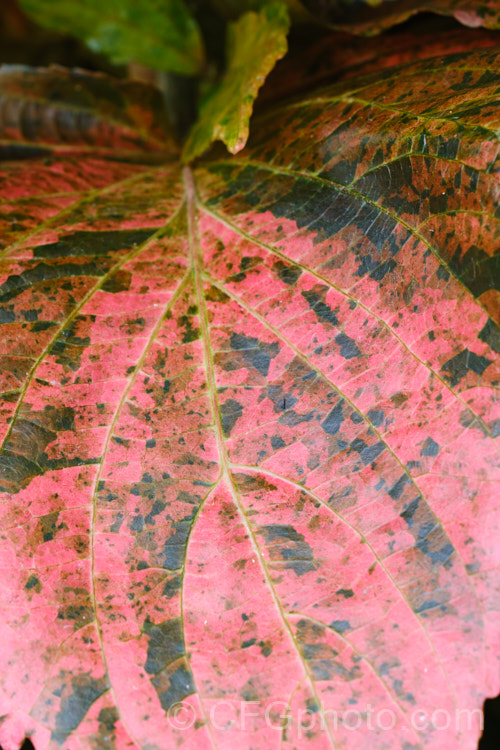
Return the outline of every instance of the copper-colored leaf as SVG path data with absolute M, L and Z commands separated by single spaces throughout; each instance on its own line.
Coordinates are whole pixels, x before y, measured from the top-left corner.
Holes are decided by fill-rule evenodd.
M 237 156 L 206 161 L 193 170 L 101 159 L 100 153 L 9 163 L 2 168 L 1 280 L 3 452 L 0 457 L 1 523 L 1 747 L 16 750 L 26 734 L 37 748 L 157 748 L 261 750 L 439 750 L 476 748 L 483 697 L 498 692 L 500 408 L 499 140 L 500 52 L 486 50 L 381 71 L 377 78 L 352 79 L 270 111 L 258 118 L 249 146 Z
M 363 34 L 372 35 L 406 20 L 418 12 L 432 12 L 452 17 L 466 26 L 496 29 L 500 28 L 500 7 L 497 0 L 300 0 L 303 7 L 319 20 L 337 29 Z
M 411 64 L 420 59 L 426 59 L 452 54 L 462 54 L 482 48 L 499 46 L 500 38 L 499 32 L 482 29 L 431 29 L 428 22 L 423 26 L 419 25 L 410 32 L 395 34 L 385 37 L 367 38 L 339 32 L 322 36 L 315 42 L 292 48 L 291 53 L 278 63 L 269 76 L 256 104 L 261 107 L 301 92 L 346 78 L 351 78 L 372 73 L 377 76 L 382 69 L 405 64 Z M 440 66 L 439 60 L 435 60 L 433 65 Z
M 289 8 L 294 22 L 299 25 L 313 22 L 322 24 L 342 31 L 369 36 L 375 35 L 421 12 L 432 13 L 452 17 L 463 25 L 475 28 L 483 26 L 492 29 L 500 29 L 500 7 L 497 0 L 285 0 Z M 226 17 L 234 18 L 246 10 L 253 10 L 266 4 L 270 0 L 211 0 L 212 4 Z
M 126 152 L 160 151 L 175 154 L 176 150 L 169 128 L 161 95 L 156 89 L 133 81 L 114 80 L 105 75 L 77 70 L 72 71 L 56 66 L 36 70 L 20 66 L 2 66 L 0 70 L 0 153 L 3 158 L 23 158 L 59 151 L 87 151 L 124 157 Z

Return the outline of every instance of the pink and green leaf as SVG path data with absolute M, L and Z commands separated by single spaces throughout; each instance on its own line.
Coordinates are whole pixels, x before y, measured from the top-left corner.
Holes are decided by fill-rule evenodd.
M 377 750 L 474 748 L 479 734 L 478 712 L 485 697 L 499 691 L 498 507 L 500 411 L 499 251 L 499 51 L 484 50 L 383 70 L 377 76 L 350 79 L 271 110 L 257 118 L 248 147 L 236 156 L 209 159 L 181 172 L 177 163 L 149 164 L 152 146 L 134 126 L 152 115 L 129 112 L 127 96 L 113 113 L 117 157 L 88 141 L 79 153 L 55 146 L 45 158 L 6 162 L 1 171 L 2 450 L 0 457 L 2 605 L 0 746 L 13 750 L 29 735 L 37 750 L 48 748 L 337 749 Z M 35 136 L 3 122 L 6 141 L 47 143 L 43 112 Z M 451 718 L 449 726 L 430 721 L 437 708 Z M 455 720 L 463 710 L 474 712 L 472 722 Z M 361 716 L 360 728 L 352 732 L 352 711 Z M 7 98 L 19 90 L 7 79 Z

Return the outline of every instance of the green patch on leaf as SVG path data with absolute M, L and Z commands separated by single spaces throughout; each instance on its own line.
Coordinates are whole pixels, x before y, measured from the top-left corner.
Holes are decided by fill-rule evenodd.
M 285 4 L 280 2 L 267 5 L 258 13 L 250 11 L 228 26 L 228 68 L 220 84 L 206 100 L 202 106 L 199 118 L 192 130 L 184 148 L 184 160 L 188 161 L 200 155 L 216 140 L 223 141 L 231 153 L 237 153 L 244 147 L 248 138 L 250 118 L 255 98 L 266 77 L 277 61 L 284 56 L 287 50 L 286 36 L 290 25 L 288 10 Z
M 203 42 L 197 25 L 182 0 L 108 0 L 104 3 L 99 0 L 21 0 L 22 7 L 41 25 L 82 38 L 95 52 L 104 53 L 114 62 L 120 64 L 134 61 L 155 69 L 191 75 L 199 72 L 204 60 Z

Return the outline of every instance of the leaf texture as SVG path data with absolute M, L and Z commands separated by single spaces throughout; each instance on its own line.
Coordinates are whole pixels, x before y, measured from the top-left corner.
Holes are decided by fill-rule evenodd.
M 483 29 L 433 29 L 429 21 L 408 33 L 393 33 L 384 44 L 379 37 L 368 38 L 340 32 L 324 35 L 313 44 L 301 45 L 298 49 L 292 46 L 291 53 L 278 63 L 268 77 L 257 101 L 257 106 L 268 106 L 284 98 L 341 80 L 379 72 L 383 69 L 434 57 L 440 57 L 454 53 L 462 54 L 482 48 L 498 46 L 499 36 L 497 32 Z M 437 66 L 441 65 L 437 60 L 433 62 Z
M 137 152 L 160 151 L 162 155 L 175 154 L 177 150 L 171 134 L 161 96 L 155 88 L 132 81 L 122 81 L 103 75 L 53 66 L 45 69 L 34 69 L 21 66 L 0 66 L 0 153 L 3 159 L 28 158 L 32 156 L 50 155 L 54 151 L 79 152 L 92 150 L 92 153 L 124 158 L 128 154 L 130 158 Z
M 236 157 L 207 160 L 194 169 L 104 160 L 98 154 L 76 160 L 56 151 L 51 158 L 5 164 L 2 170 L 1 281 L 3 450 L 0 457 L 2 604 L 0 744 L 14 750 L 28 734 L 36 748 L 177 748 L 417 750 L 475 749 L 483 698 L 498 691 L 499 595 L 498 587 L 499 377 L 499 52 L 487 50 L 423 62 L 338 84 L 260 116 L 248 147 Z

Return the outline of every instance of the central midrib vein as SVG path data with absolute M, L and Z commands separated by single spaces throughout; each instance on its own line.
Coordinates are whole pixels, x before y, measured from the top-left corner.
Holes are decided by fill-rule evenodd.
M 220 479 L 225 479 L 233 498 L 233 501 L 260 565 L 261 570 L 272 599 L 306 676 L 316 703 L 320 708 L 324 724 L 333 749 L 338 749 L 325 716 L 323 703 L 318 694 L 312 674 L 301 653 L 268 571 L 266 563 L 252 527 L 233 481 L 229 457 L 226 450 L 217 395 L 213 359 L 210 344 L 208 319 L 203 288 L 203 282 L 196 217 L 196 194 L 191 170 L 186 166 L 183 174 L 185 183 L 188 212 L 189 242 L 195 289 L 199 313 L 205 361 L 205 368 L 221 469 Z

